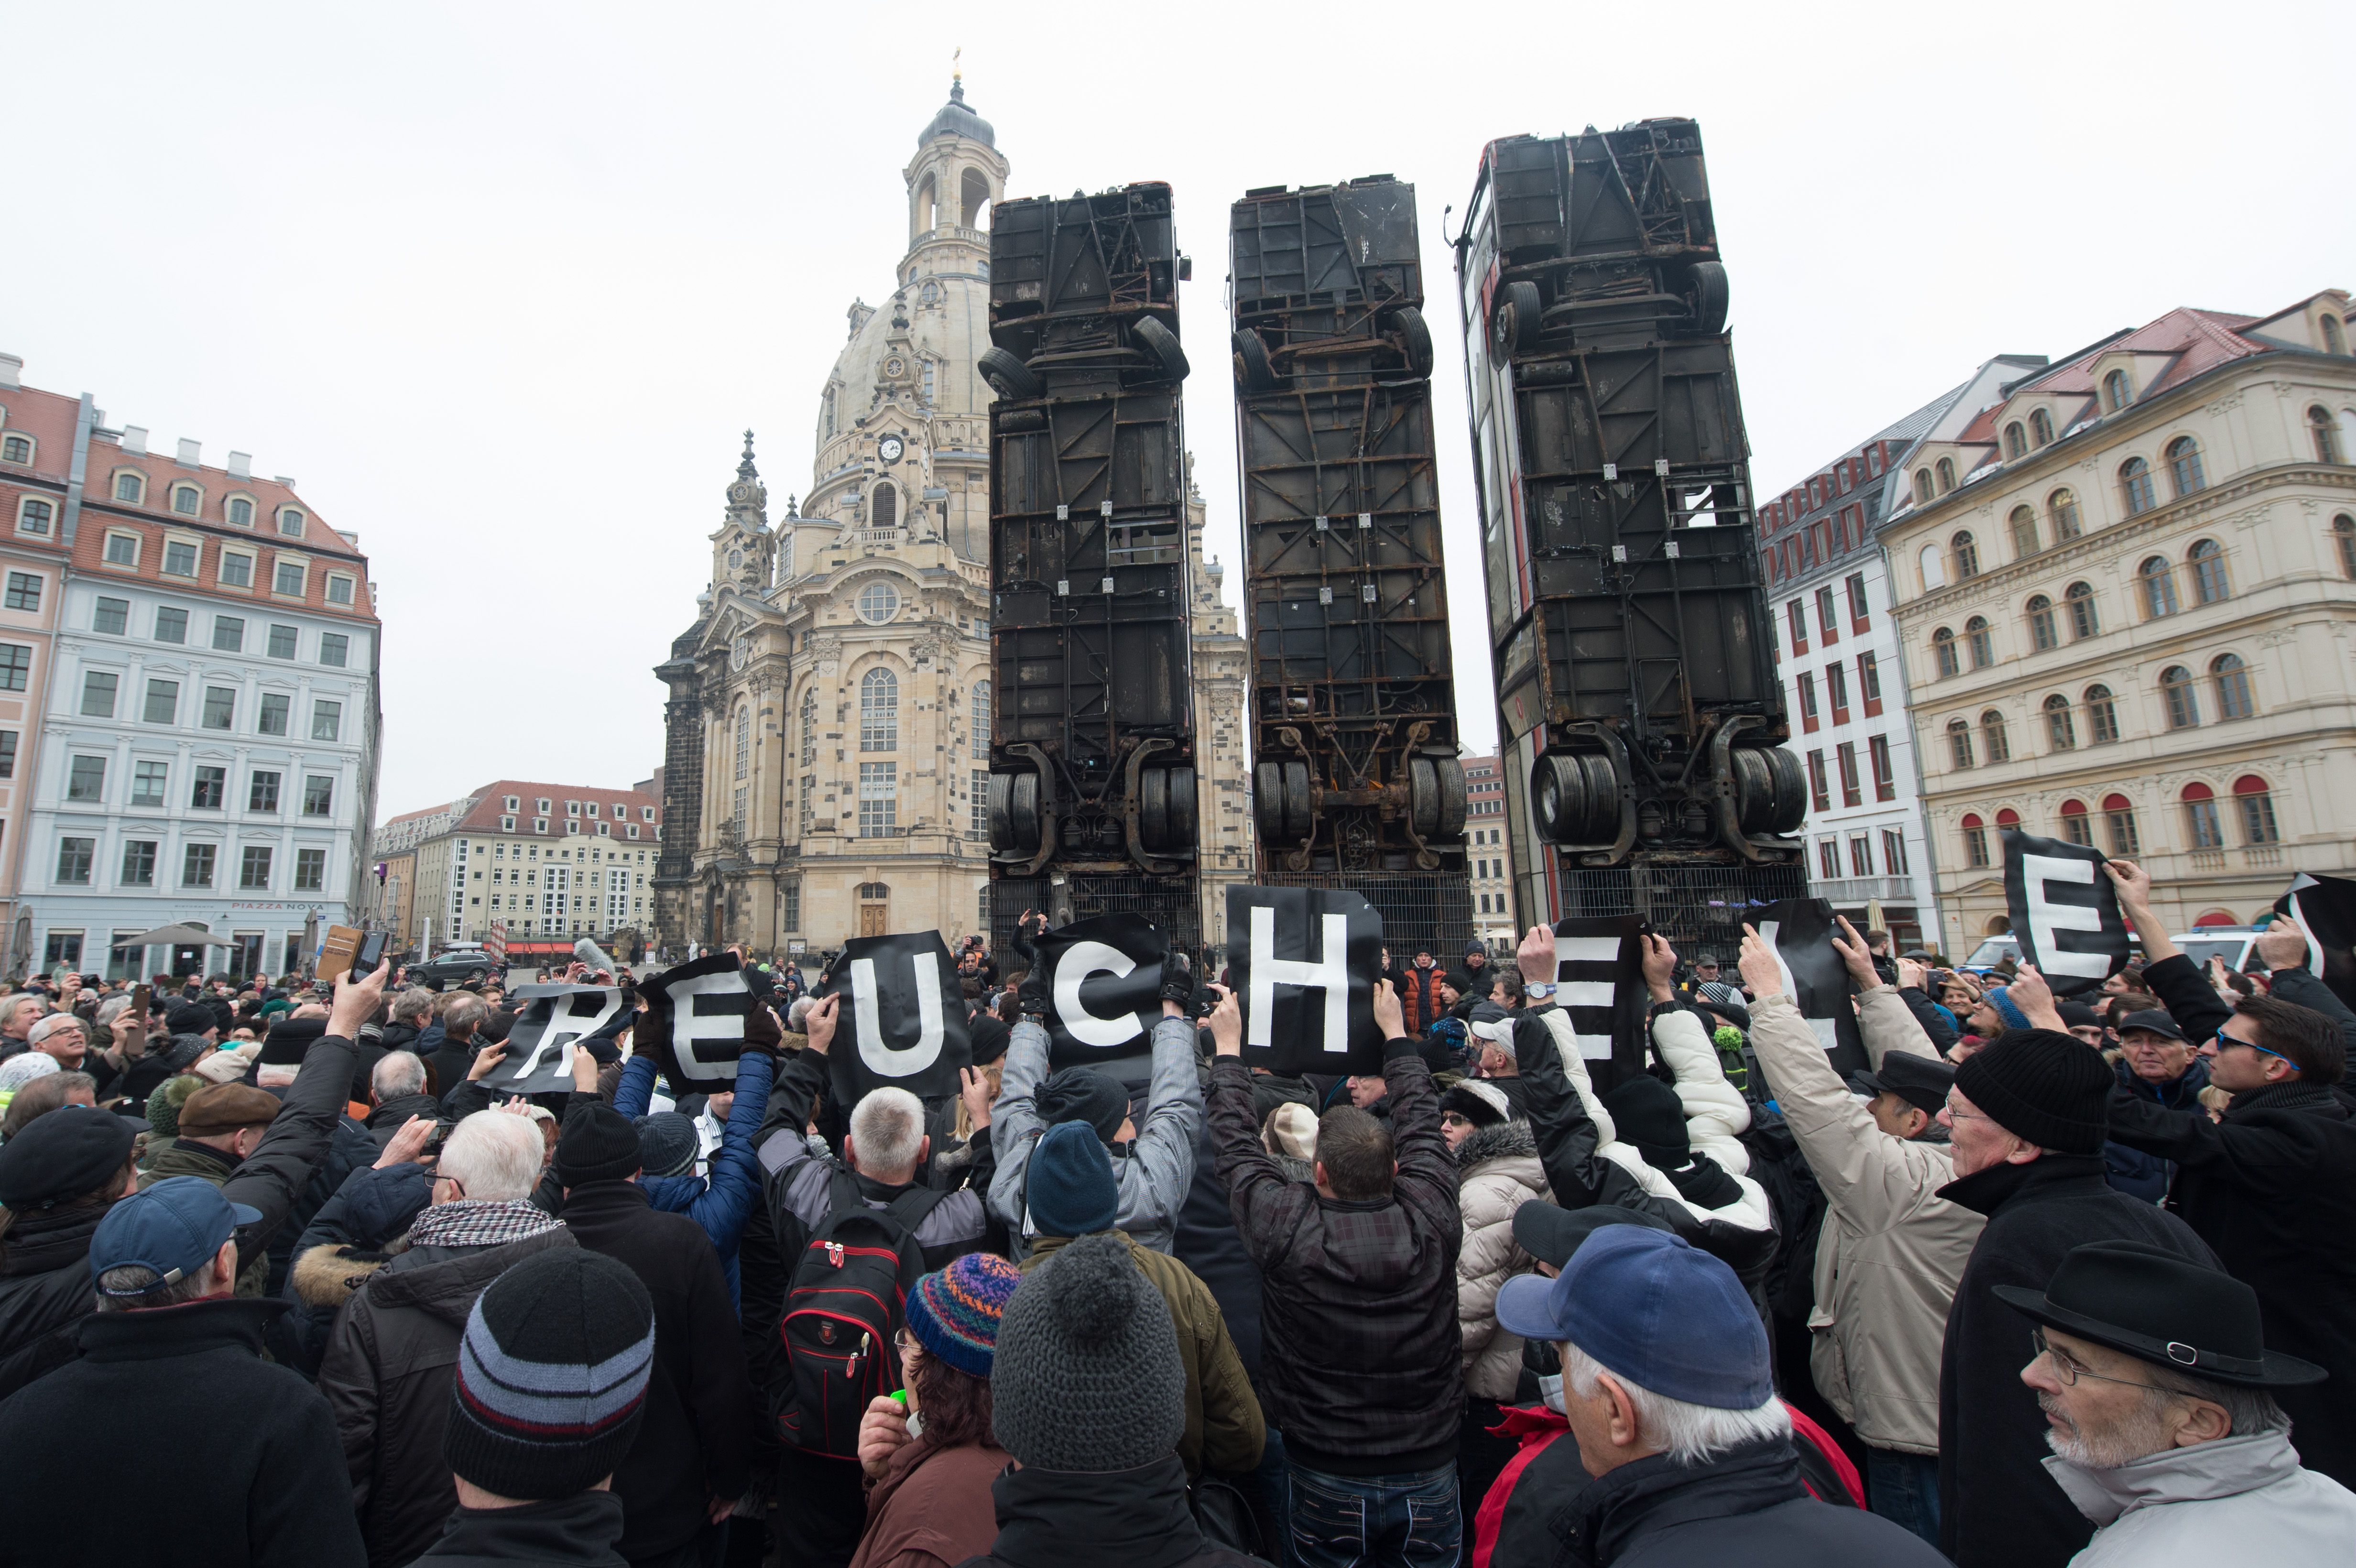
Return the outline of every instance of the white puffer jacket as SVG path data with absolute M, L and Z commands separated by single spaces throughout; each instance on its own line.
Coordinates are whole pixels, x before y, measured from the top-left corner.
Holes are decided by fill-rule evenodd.
M 1516 1120 L 1472 1131 L 1455 1152 L 1459 1171 L 1462 1239 L 1456 1267 L 1464 1376 L 1469 1395 L 1508 1403 L 1516 1393 L 1522 1358 L 1522 1339 L 1496 1326 L 1494 1303 L 1505 1281 L 1533 1267 L 1533 1259 L 1515 1242 L 1511 1224 L 1516 1209 L 1530 1200 L 1553 1201 L 1528 1123 Z

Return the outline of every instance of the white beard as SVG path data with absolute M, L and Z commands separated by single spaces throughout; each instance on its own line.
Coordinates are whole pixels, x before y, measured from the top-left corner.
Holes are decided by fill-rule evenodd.
M 2165 1408 L 2156 1408 L 2148 1399 L 2138 1401 L 2132 1413 L 2101 1433 L 2089 1433 L 2081 1428 L 2067 1436 L 2062 1429 L 2049 1425 L 2045 1438 L 2054 1453 L 2072 1464 L 2089 1470 L 2111 1470 L 2173 1446 L 2173 1435 L 2167 1424 Z M 2047 1394 L 2039 1394 L 2040 1406 L 2050 1413 L 2053 1409 Z

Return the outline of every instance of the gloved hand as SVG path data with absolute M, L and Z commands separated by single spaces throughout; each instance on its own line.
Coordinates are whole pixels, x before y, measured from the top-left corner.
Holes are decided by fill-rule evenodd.
M 1194 997 L 1195 987 L 1190 962 L 1185 954 L 1173 948 L 1163 958 L 1162 968 L 1161 999 L 1190 1007 Z
M 1018 988 L 1017 997 L 1020 1013 L 1024 1017 L 1044 1019 L 1049 1012 L 1049 1002 L 1044 973 L 1035 962 Z

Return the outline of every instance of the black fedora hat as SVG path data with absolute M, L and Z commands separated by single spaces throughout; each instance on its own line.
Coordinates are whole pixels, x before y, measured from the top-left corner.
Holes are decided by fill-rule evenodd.
M 1860 1090 L 1871 1097 L 1885 1093 L 1894 1093 L 1934 1117 L 1944 1108 L 1948 1092 L 1955 1081 L 1954 1066 L 1910 1052 L 1892 1051 L 1884 1053 L 1880 1068 L 1875 1072 L 1852 1074 L 1848 1081 L 1850 1087 Z
M 2250 1387 L 2290 1386 L 2323 1381 L 2329 1374 L 2319 1366 L 2264 1348 L 2259 1306 L 2252 1287 L 2228 1275 L 2139 1242 L 2108 1241 L 2083 1244 L 2069 1252 L 2043 1293 L 2023 1286 L 1994 1285 L 1997 1296 L 2031 1319 L 2156 1365 L 2223 1383 Z

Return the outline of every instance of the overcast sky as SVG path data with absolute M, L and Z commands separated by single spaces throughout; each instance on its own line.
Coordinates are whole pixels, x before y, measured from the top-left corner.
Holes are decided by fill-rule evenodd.
M 1462 208 L 1485 140 L 1686 113 L 1703 125 L 1758 485 L 1777 490 L 2003 351 L 2059 355 L 2180 304 L 2259 314 L 2356 278 L 2356 218 L 2346 197 L 2345 10 L 2319 4 L 2045 5 L 1982 14 L 1945 7 L 1728 5 L 1121 6 L 324 5 L 32 5 L 0 6 L 8 185 L 0 243 L 0 350 L 23 355 L 29 385 L 95 396 L 112 421 L 202 441 L 208 463 L 245 449 L 369 552 L 385 622 L 381 820 L 502 776 L 622 786 L 660 761 L 662 689 L 649 671 L 691 619 L 743 429 L 755 428 L 774 509 L 809 485 L 817 399 L 856 295 L 881 302 L 905 242 L 904 168 L 962 49 L 969 103 L 993 123 L 1019 196 L 1168 179 L 1196 277 L 1182 299 L 1192 444 L 1219 556 L 1238 560 L 1223 291 L 1226 206 L 1247 187 L 1391 173 L 1418 185 L 1431 319 L 1462 726 L 1475 747 L 1495 736 L 1443 207 Z

